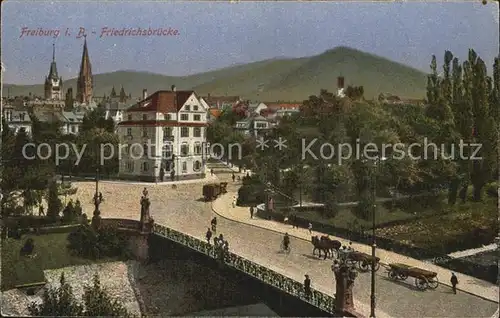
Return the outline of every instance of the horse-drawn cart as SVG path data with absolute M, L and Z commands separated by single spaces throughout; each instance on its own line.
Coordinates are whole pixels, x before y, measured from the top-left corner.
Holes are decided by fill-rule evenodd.
M 422 290 L 431 289 L 435 289 L 438 287 L 439 283 L 436 272 L 428 271 L 420 268 L 414 267 L 409 266 L 404 264 L 395 263 L 389 265 L 387 269 L 389 278 L 396 280 L 405 280 L 409 277 L 415 278 L 415 285 L 418 289 Z
M 353 265 L 356 264 L 358 268 L 361 272 L 366 272 L 370 270 L 371 270 L 372 262 L 373 258 L 372 255 L 357 251 L 351 251 L 345 253 L 345 256 L 348 262 L 352 263 Z M 379 257 L 375 257 L 375 265 L 374 270 L 377 271 L 380 267 L 380 259 Z

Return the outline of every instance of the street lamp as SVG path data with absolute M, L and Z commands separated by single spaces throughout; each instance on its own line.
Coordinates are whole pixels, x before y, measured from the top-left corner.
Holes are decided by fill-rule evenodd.
M 99 192 L 99 184 L 98 186 L 99 178 L 99 169 L 97 166 L 96 170 L 95 189 L 94 201 L 95 209 L 93 215 L 94 213 L 92 220 L 92 226 L 95 228 L 99 228 L 100 224 L 100 218 L 101 220 L 99 206 L 100 205 Z
M 371 312 L 370 317 L 375 318 L 375 309 L 376 305 L 375 292 L 375 278 L 376 258 L 375 253 L 376 255 L 376 237 L 375 233 L 376 225 L 376 221 L 375 217 L 376 211 L 376 174 L 379 172 L 381 160 L 385 160 L 385 158 L 381 158 L 377 156 L 374 163 L 376 169 L 376 173 L 373 173 L 373 182 L 372 188 L 373 194 L 372 192 L 373 197 L 372 218 L 372 250 L 371 273 L 371 297 L 370 295 L 371 303 Z

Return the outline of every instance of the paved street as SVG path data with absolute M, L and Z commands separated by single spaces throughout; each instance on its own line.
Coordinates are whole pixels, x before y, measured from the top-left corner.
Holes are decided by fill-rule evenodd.
M 291 242 L 292 252 L 289 256 L 278 253 L 283 234 L 219 217 L 218 229 L 228 240 L 232 251 L 301 282 L 307 272 L 311 277 L 313 288 L 333 295 L 334 285 L 333 276 L 330 269 L 331 261 L 325 261 L 312 257 L 312 245 L 301 239 L 292 238 Z M 377 312 L 379 317 L 399 317 L 407 315 L 411 317 L 491 317 L 499 307 L 496 303 L 462 292 L 455 295 L 444 285 L 433 291 L 419 292 L 412 287 L 413 281 L 409 280 L 405 283 L 399 283 L 388 280 L 385 272 L 382 268 L 377 274 Z M 149 185 L 148 190 L 152 201 L 151 212 L 156 222 L 199 238 L 203 240 L 210 220 L 213 216 L 210 203 L 206 203 L 201 200 L 202 184 L 179 184 L 175 190 L 170 185 Z M 106 201 L 101 206 L 102 216 L 138 219 L 140 215 L 139 201 L 144 185 L 101 182 L 100 187 Z M 356 309 L 367 317 L 369 313 L 370 273 L 361 273 L 356 281 L 354 291 Z M 94 189 L 94 183 L 75 183 L 85 211 L 91 217 L 92 211 L 91 199 Z M 218 177 L 222 179 L 230 178 L 230 173 L 216 170 Z M 235 188 L 232 184 L 229 191 Z

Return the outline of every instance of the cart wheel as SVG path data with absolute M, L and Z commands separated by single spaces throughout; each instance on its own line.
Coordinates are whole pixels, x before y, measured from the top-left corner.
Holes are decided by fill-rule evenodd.
M 429 279 L 428 284 L 429 282 L 429 288 L 434 289 L 438 288 L 439 282 L 437 277 L 432 277 L 434 278 Z
M 378 261 L 377 263 L 376 261 L 374 270 L 377 271 L 378 271 L 380 267 L 380 263 Z
M 388 273 L 388 277 L 394 280 L 397 280 L 398 278 L 398 276 L 395 271 L 391 270 L 389 270 Z
M 399 279 L 402 280 L 406 280 L 408 277 L 408 275 L 404 273 L 400 273 L 398 276 Z
M 422 276 L 415 278 L 415 284 L 418 289 L 424 291 L 422 290 L 426 290 L 429 286 L 428 282 L 426 278 Z
M 362 260 L 358 262 L 358 267 L 361 272 L 366 272 L 368 271 L 370 267 L 367 261 L 366 260 Z

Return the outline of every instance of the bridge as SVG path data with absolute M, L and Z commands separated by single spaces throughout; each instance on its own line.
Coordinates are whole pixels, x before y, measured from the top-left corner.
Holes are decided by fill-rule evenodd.
M 311 276 L 313 289 L 332 298 L 326 303 L 334 301 L 335 284 L 330 261 L 319 260 L 311 254 L 311 244 L 307 238 L 309 234 L 305 229 L 296 230 L 261 219 L 250 220 L 248 208 L 232 208 L 231 203 L 239 185 L 231 181 L 231 174 L 223 171 L 221 167 L 214 167 L 217 178 L 203 182 L 229 181 L 228 192 L 212 204 L 201 201 L 201 184 L 186 184 L 178 183 L 175 190 L 168 184 L 148 185 L 149 195 L 151 199 L 151 215 L 155 221 L 155 232 L 162 226 L 170 229 L 167 235 L 181 244 L 191 244 L 193 250 L 198 248 L 203 251 L 202 243 L 193 243 L 195 238 L 200 242 L 205 242 L 205 233 L 212 217 L 218 214 L 226 217 L 218 217 L 218 229 L 230 243 L 230 251 L 237 256 L 278 274 L 267 274 L 262 278 L 279 274 L 295 282 L 302 282 L 306 273 Z M 441 285 L 434 291 L 420 292 L 413 289 L 409 284 L 397 283 L 388 280 L 386 272 L 378 271 L 376 279 L 377 317 L 400 317 L 408 314 L 414 317 L 427 317 L 431 316 L 448 317 L 468 316 L 481 317 L 491 317 L 498 307 L 498 297 L 494 300 L 495 288 L 492 284 L 459 274 L 462 287 L 468 286 L 481 292 L 460 292 L 456 295 L 451 294 L 449 286 Z M 139 220 L 139 197 L 145 184 L 138 184 L 102 182 L 99 187 L 106 199 L 101 205 L 102 217 Z M 355 281 L 353 291 L 356 310 L 366 316 L 370 313 L 370 275 L 361 273 Z M 292 252 L 288 255 L 277 253 L 285 230 L 292 235 L 291 241 Z M 94 190 L 93 183 L 74 183 L 78 190 L 78 196 L 91 198 Z M 441 281 L 448 281 L 449 270 L 443 270 L 439 277 Z M 84 211 L 92 211 L 94 207 L 90 204 L 81 199 Z M 318 295 L 315 299 L 330 299 Z M 329 306 L 318 304 L 318 308 Z M 378 249 L 377 255 L 384 252 Z M 188 238 L 174 233 L 181 233 Z M 298 292 L 297 297 L 302 297 Z
M 292 296 L 321 310 L 321 312 L 328 313 L 334 316 L 338 316 L 340 312 L 336 309 L 335 298 L 312 288 L 311 289 L 311 297 L 307 298 L 304 292 L 304 287 L 302 283 L 292 279 L 268 268 L 251 261 L 232 252 L 224 254 L 223 264 L 252 277 L 266 284 Z M 220 259 L 215 246 L 199 239 L 159 224 L 154 224 L 149 231 L 143 231 L 144 227 L 140 221 L 125 219 L 116 219 L 109 218 L 102 219 L 101 226 L 114 226 L 122 231 L 126 231 L 137 236 L 142 234 L 147 241 L 146 235 L 153 234 L 165 238 L 206 256 L 212 259 Z M 136 245 L 134 249 L 138 257 L 147 257 L 144 254 L 146 246 L 144 241 L 136 241 L 131 245 Z M 349 315 L 349 312 L 342 312 L 342 316 L 360 316 L 355 312 Z

